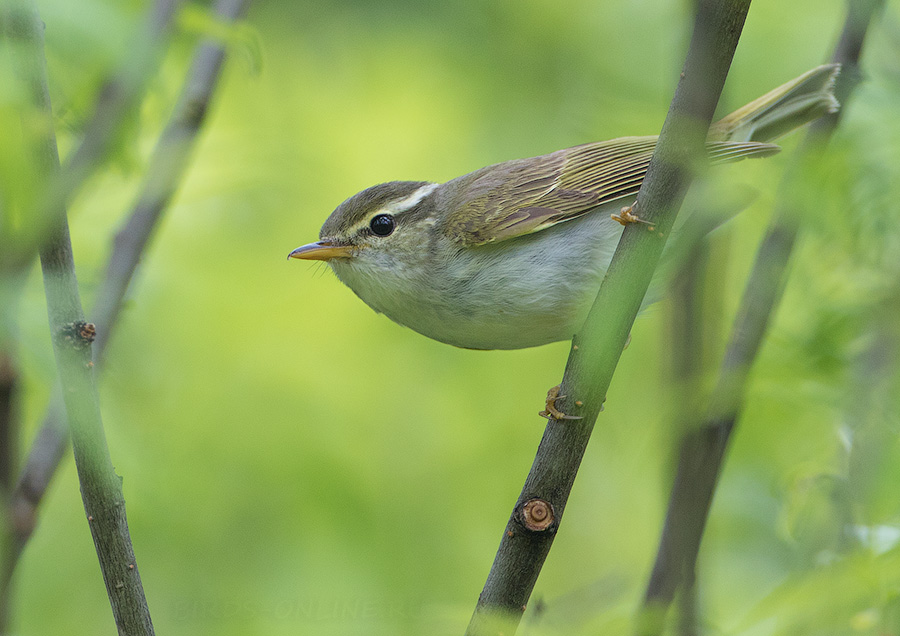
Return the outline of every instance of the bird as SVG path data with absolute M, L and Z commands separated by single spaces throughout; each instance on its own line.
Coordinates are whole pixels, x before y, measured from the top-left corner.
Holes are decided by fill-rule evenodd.
M 377 312 L 432 339 L 466 349 L 521 349 L 573 338 L 585 320 L 623 230 L 622 223 L 637 219 L 626 207 L 639 190 L 657 142 L 657 136 L 634 136 L 584 144 L 535 157 L 493 164 L 443 183 L 424 181 L 393 181 L 366 188 L 338 205 L 321 227 L 318 241 L 291 250 L 288 259 L 324 261 L 356 295 Z M 832 89 L 840 67 L 833 64 L 817 67 L 766 94 L 711 125 L 705 146 L 712 165 L 773 155 L 781 148 L 769 142 L 840 107 Z

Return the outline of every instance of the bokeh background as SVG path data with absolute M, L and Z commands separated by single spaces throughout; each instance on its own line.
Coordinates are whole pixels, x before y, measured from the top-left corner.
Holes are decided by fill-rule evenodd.
M 326 3 L 267 0 L 251 6 L 187 176 L 142 262 L 103 372 L 100 395 L 114 463 L 123 480 L 131 531 L 157 633 L 175 635 L 319 634 L 459 634 L 464 630 L 543 430 L 543 396 L 560 379 L 568 344 L 508 352 L 468 352 L 431 341 L 372 312 L 323 267 L 284 260 L 291 249 L 316 238 L 319 226 L 336 204 L 366 186 L 394 179 L 446 180 L 484 165 L 614 136 L 658 133 L 683 61 L 692 3 L 683 1 L 583 0 L 338 1 Z M 900 11 L 893 0 L 866 42 L 862 83 L 827 154 L 797 185 L 811 205 L 786 292 L 752 376 L 745 410 L 717 493 L 700 560 L 698 603 L 704 629 L 713 634 L 900 634 L 900 381 Z M 521 631 L 530 634 L 629 634 L 655 554 L 679 439 L 672 414 L 686 397 L 671 377 L 671 313 L 665 300 L 639 316 L 590 444 L 562 526 L 532 599 L 545 609 Z M 51 487 L 15 580 L 13 634 L 112 634 L 114 628 L 70 458 Z M 193 4 L 183 14 L 164 64 L 121 148 L 69 207 L 81 292 L 89 308 L 117 227 L 128 212 L 150 152 L 173 104 L 203 22 Z M 62 153 L 72 150 L 92 109 L 99 83 L 127 52 L 146 2 L 39 0 Z M 723 97 L 734 108 L 828 59 L 845 15 L 845 3 L 835 0 L 755 1 Z M 720 349 L 797 134 L 778 157 L 728 167 L 714 173 L 718 186 L 756 191 L 754 203 L 712 235 L 707 341 Z M 24 453 L 56 379 L 39 271 L 34 267 L 18 312 Z

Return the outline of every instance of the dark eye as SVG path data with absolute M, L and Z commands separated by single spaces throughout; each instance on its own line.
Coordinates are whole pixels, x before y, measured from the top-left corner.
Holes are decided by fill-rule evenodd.
M 393 217 L 389 214 L 379 214 L 372 218 L 370 222 L 370 229 L 375 235 L 382 236 L 389 236 L 394 230 L 396 225 Z

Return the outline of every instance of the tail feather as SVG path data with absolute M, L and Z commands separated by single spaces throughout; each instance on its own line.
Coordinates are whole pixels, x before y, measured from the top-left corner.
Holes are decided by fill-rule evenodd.
M 709 135 L 711 141 L 771 141 L 826 114 L 835 112 L 841 107 L 833 93 L 835 79 L 840 71 L 840 64 L 830 64 L 815 68 L 742 107 L 712 125 Z

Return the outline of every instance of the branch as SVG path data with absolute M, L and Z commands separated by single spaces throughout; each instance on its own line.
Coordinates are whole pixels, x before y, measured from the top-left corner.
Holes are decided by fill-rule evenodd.
M 704 154 L 704 142 L 749 8 L 750 0 L 701 0 L 685 65 L 635 207 L 640 217 L 656 228 L 650 233 L 644 223 L 627 226 L 585 324 L 574 340 L 561 386 L 560 410 L 582 416 L 582 420 L 549 421 L 521 495 L 515 506 L 468 629 L 467 635 L 498 634 L 498 620 L 517 625 L 555 536 L 579 466 L 618 361 L 682 201 L 692 179 L 692 169 Z
M 704 235 L 695 242 L 683 263 L 676 271 L 671 284 L 671 310 L 668 339 L 671 344 L 672 364 L 671 374 L 672 385 L 679 395 L 674 407 L 673 420 L 676 430 L 684 432 L 691 425 L 700 405 L 702 371 L 707 338 L 703 299 L 705 295 L 710 253 L 709 242 Z M 679 597 L 679 616 L 678 635 L 683 636 L 697 634 L 695 579 L 692 572 L 685 572 L 685 579 L 682 592 Z
M 7 506 L 13 485 L 16 456 L 15 451 L 18 447 L 18 436 L 20 425 L 16 405 L 16 396 L 19 378 L 13 362 L 11 353 L 6 350 L 5 343 L 0 335 L 0 501 L 4 506 L 4 512 L 9 510 Z M 0 634 L 9 633 L 10 611 L 8 591 L 11 581 L 12 573 L 11 556 L 14 550 L 14 525 L 15 521 L 11 515 L 5 514 L 0 521 L 1 526 L 0 531 Z
M 186 173 L 189 160 L 207 113 L 224 62 L 225 46 L 221 41 L 204 40 L 198 47 L 175 109 L 154 150 L 140 193 L 127 222 L 116 236 L 105 278 L 99 290 L 93 313 L 98 335 L 93 346 L 95 369 L 100 366 L 106 347 L 116 327 L 127 289 L 142 255 L 159 220 Z M 32 445 L 27 461 L 12 498 L 12 507 L 16 519 L 18 555 L 34 531 L 37 509 L 65 453 L 68 437 L 63 418 L 61 396 L 56 395 L 52 401 L 39 432 Z M 219 0 L 215 10 L 221 21 L 230 22 L 240 19 L 250 0 Z
M 799 229 L 795 205 L 799 205 L 790 193 L 794 188 L 794 175 L 807 156 L 814 156 L 822 151 L 837 123 L 849 96 L 859 77 L 859 58 L 867 27 L 884 0 L 850 0 L 847 21 L 832 61 L 843 65 L 834 90 L 843 108 L 840 112 L 825 116 L 812 125 L 791 169 L 781 183 L 775 215 L 759 250 L 741 302 L 706 419 L 698 429 L 687 435 L 683 441 L 664 528 L 652 574 L 645 595 L 643 633 L 653 634 L 661 632 L 663 618 L 684 576 L 692 577 L 705 524 L 729 439 L 741 411 L 744 392 L 749 370 L 759 350 L 773 312 L 781 297 L 787 268 Z
M 51 337 L 69 421 L 83 501 L 119 634 L 153 635 L 153 629 L 128 530 L 120 481 L 113 468 L 103 429 L 97 391 L 94 383 L 90 344 L 93 339 L 93 325 L 85 323 L 76 279 L 65 208 L 52 209 L 53 224 L 49 238 L 43 243 L 40 253 Z M 7 15 L 7 35 L 14 44 L 17 70 L 27 81 L 34 110 L 43 115 L 47 124 L 32 139 L 32 158 L 43 182 L 49 184 L 59 177 L 60 167 L 55 134 L 50 124 L 52 116 L 43 46 L 43 26 L 32 2 L 17 2 Z

